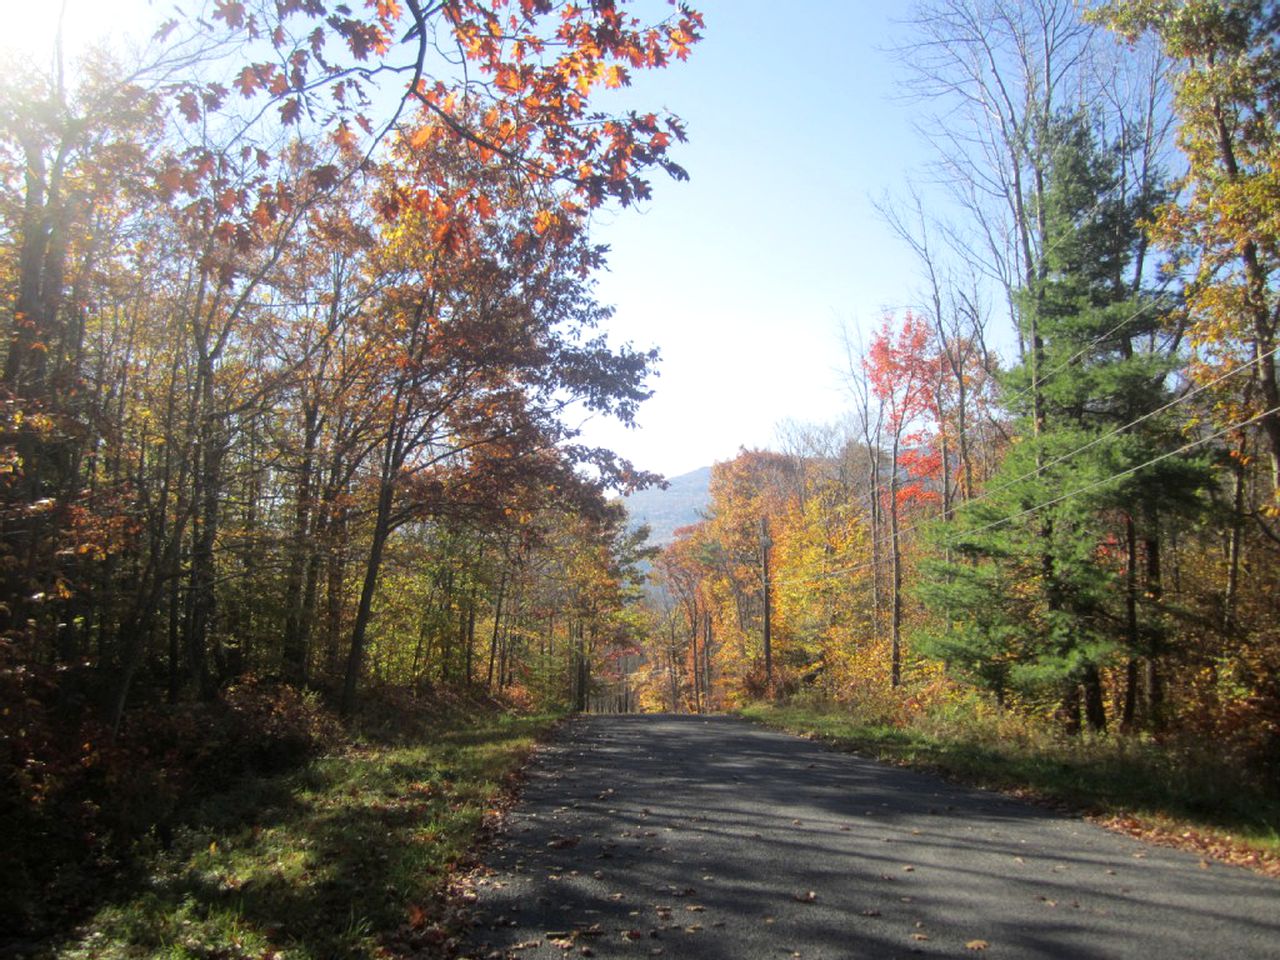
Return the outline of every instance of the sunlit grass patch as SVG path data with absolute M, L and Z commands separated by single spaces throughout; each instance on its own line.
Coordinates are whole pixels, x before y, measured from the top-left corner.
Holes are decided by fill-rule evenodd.
M 100 909 L 72 938 L 42 955 L 71 958 L 241 958 L 289 960 L 371 957 L 394 942 L 446 937 L 447 932 L 434 927 L 438 901 L 452 868 L 467 858 L 483 825 L 509 792 L 510 778 L 552 718 L 502 716 L 470 720 L 465 728 L 440 728 L 418 743 L 359 742 L 335 755 L 316 759 L 284 776 L 251 779 L 198 805 L 165 851 L 157 846 L 145 860 L 146 874 L 128 891 Z

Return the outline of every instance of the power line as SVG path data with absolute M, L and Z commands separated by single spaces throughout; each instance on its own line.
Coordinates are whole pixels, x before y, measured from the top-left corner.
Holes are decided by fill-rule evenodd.
M 1151 309 L 1163 305 L 1161 301 L 1169 295 L 1161 294 L 1145 303 L 1114 326 L 1091 340 L 1066 359 L 1050 370 L 1034 378 L 1028 386 L 1001 403 L 1002 407 L 1009 408 L 1035 390 L 1042 387 L 1054 376 L 1088 354 L 1093 349 L 1108 340 L 1122 329 Z M 980 424 L 976 423 L 959 435 L 967 435 L 969 430 L 976 428 Z
M 966 506 L 982 501 L 1025 480 L 1038 476 L 1050 468 L 1165 412 L 1193 398 L 1255 364 L 1274 356 L 1280 348 L 1279 346 L 1254 358 L 1170 401 L 1157 409 L 1150 411 L 1127 423 L 1117 427 L 1108 433 L 1099 435 L 1078 447 L 1059 456 L 1018 477 L 988 489 L 964 502 Z
M 966 532 L 966 535 L 973 535 L 1014 521 L 1037 511 L 1106 485 L 1114 481 L 1128 476 L 1171 457 L 1180 455 L 1221 437 L 1233 431 L 1250 425 L 1272 415 L 1280 413 L 1280 404 L 1270 409 L 1245 420 L 1221 429 L 1205 437 L 1187 443 L 1173 450 L 1167 451 L 1147 461 L 1063 494 L 1015 514 Z M 949 546 L 958 543 L 959 539 L 947 540 L 944 545 Z
M 1064 462 L 1085 451 L 1181 404 L 1189 401 L 1200 394 L 1256 364 L 1266 360 L 1280 351 L 1280 345 L 1263 354 L 1259 355 L 1206 383 L 1201 385 L 1158 408 L 1114 429 L 1108 433 L 1097 436 L 1085 443 L 1020 476 L 988 489 L 964 502 L 966 507 L 983 501 L 1026 480 L 1037 477 L 1050 468 Z M 899 537 L 919 529 L 924 522 L 910 525 L 899 531 Z M 869 504 L 874 495 L 874 491 L 857 497 L 857 502 Z M 876 542 L 880 544 L 891 542 L 892 537 L 880 537 Z
M 1124 327 L 1152 307 L 1157 305 L 1159 298 L 1149 301 L 1109 330 L 1090 341 L 1060 364 L 1041 376 L 1037 377 L 1031 384 L 1007 400 L 1001 402 L 1003 407 L 1009 407 L 1038 387 L 1043 386 L 1052 377 L 1085 355 L 1092 349 L 1108 339 Z M 984 425 L 981 421 L 975 421 L 956 435 L 955 440 L 969 436 L 971 432 Z M 858 500 L 868 504 L 873 494 L 869 493 L 859 496 Z M 1250 361 L 1246 366 L 1264 358 L 1260 357 Z M 1233 371 L 1226 376 L 1233 375 Z
M 1219 438 L 1235 430 L 1248 426 L 1276 413 L 1280 413 L 1280 405 L 1259 414 L 1221 429 L 1211 434 L 1156 456 L 1146 461 L 1012 514 L 965 532 L 964 537 L 972 536 L 1001 526 L 1138 472 L 1171 457 L 1180 455 Z M 810 583 L 840 575 L 849 574 L 874 566 L 874 561 L 861 561 L 850 566 L 838 568 L 808 577 L 775 581 L 775 586 Z M 945 540 L 940 544 L 943 548 L 958 544 L 963 538 L 958 537 Z M 917 523 L 899 532 L 899 536 L 917 529 L 924 524 Z M 879 538 L 876 542 L 883 544 L 893 541 L 891 536 Z M 976 498 L 969 503 L 977 502 Z

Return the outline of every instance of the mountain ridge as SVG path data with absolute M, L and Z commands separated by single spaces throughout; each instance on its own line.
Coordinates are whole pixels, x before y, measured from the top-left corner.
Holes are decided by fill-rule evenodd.
M 632 529 L 648 523 L 650 529 L 649 544 L 663 547 L 674 540 L 676 529 L 698 522 L 710 501 L 709 487 L 712 468 L 707 465 L 669 479 L 666 489 L 654 487 L 638 491 L 623 499 Z

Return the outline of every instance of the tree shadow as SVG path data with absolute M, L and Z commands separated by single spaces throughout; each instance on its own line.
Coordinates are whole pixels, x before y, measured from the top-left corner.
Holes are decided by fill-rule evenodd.
M 728 718 L 590 718 L 572 726 L 532 769 L 520 811 L 490 862 L 497 872 L 482 889 L 483 921 L 474 934 L 472 956 L 540 941 L 539 947 L 519 950 L 522 959 L 558 956 L 548 932 L 588 946 L 596 957 L 635 957 L 660 948 L 664 957 L 739 958 L 754 956 L 974 956 L 970 943 L 989 942 L 993 956 L 1093 958 L 1202 955 L 1201 938 L 1214 931 L 1214 955 L 1267 956 L 1280 934 L 1273 881 L 1230 868 L 1202 870 L 1194 857 L 1153 848 L 1004 796 L 961 787 L 929 775 L 868 761 Z

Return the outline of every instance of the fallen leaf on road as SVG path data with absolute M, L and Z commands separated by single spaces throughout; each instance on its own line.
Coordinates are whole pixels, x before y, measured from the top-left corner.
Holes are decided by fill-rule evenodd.
M 965 945 L 966 949 L 973 951 L 981 951 L 985 950 L 989 947 L 989 943 L 987 941 L 980 939 L 976 939 L 967 942 Z
M 816 901 L 817 895 L 815 891 L 810 890 L 808 891 L 800 892 L 793 894 L 793 899 L 798 902 L 807 903 L 811 903 Z
M 917 932 L 912 934 L 911 938 L 916 941 L 927 941 L 931 938 L 926 934 Z
M 705 906 L 701 905 L 688 905 L 685 909 L 689 912 L 702 912 L 706 910 Z
M 556 836 L 545 845 L 551 849 L 566 849 L 576 846 L 580 841 L 580 836 L 565 837 L 563 836 Z

